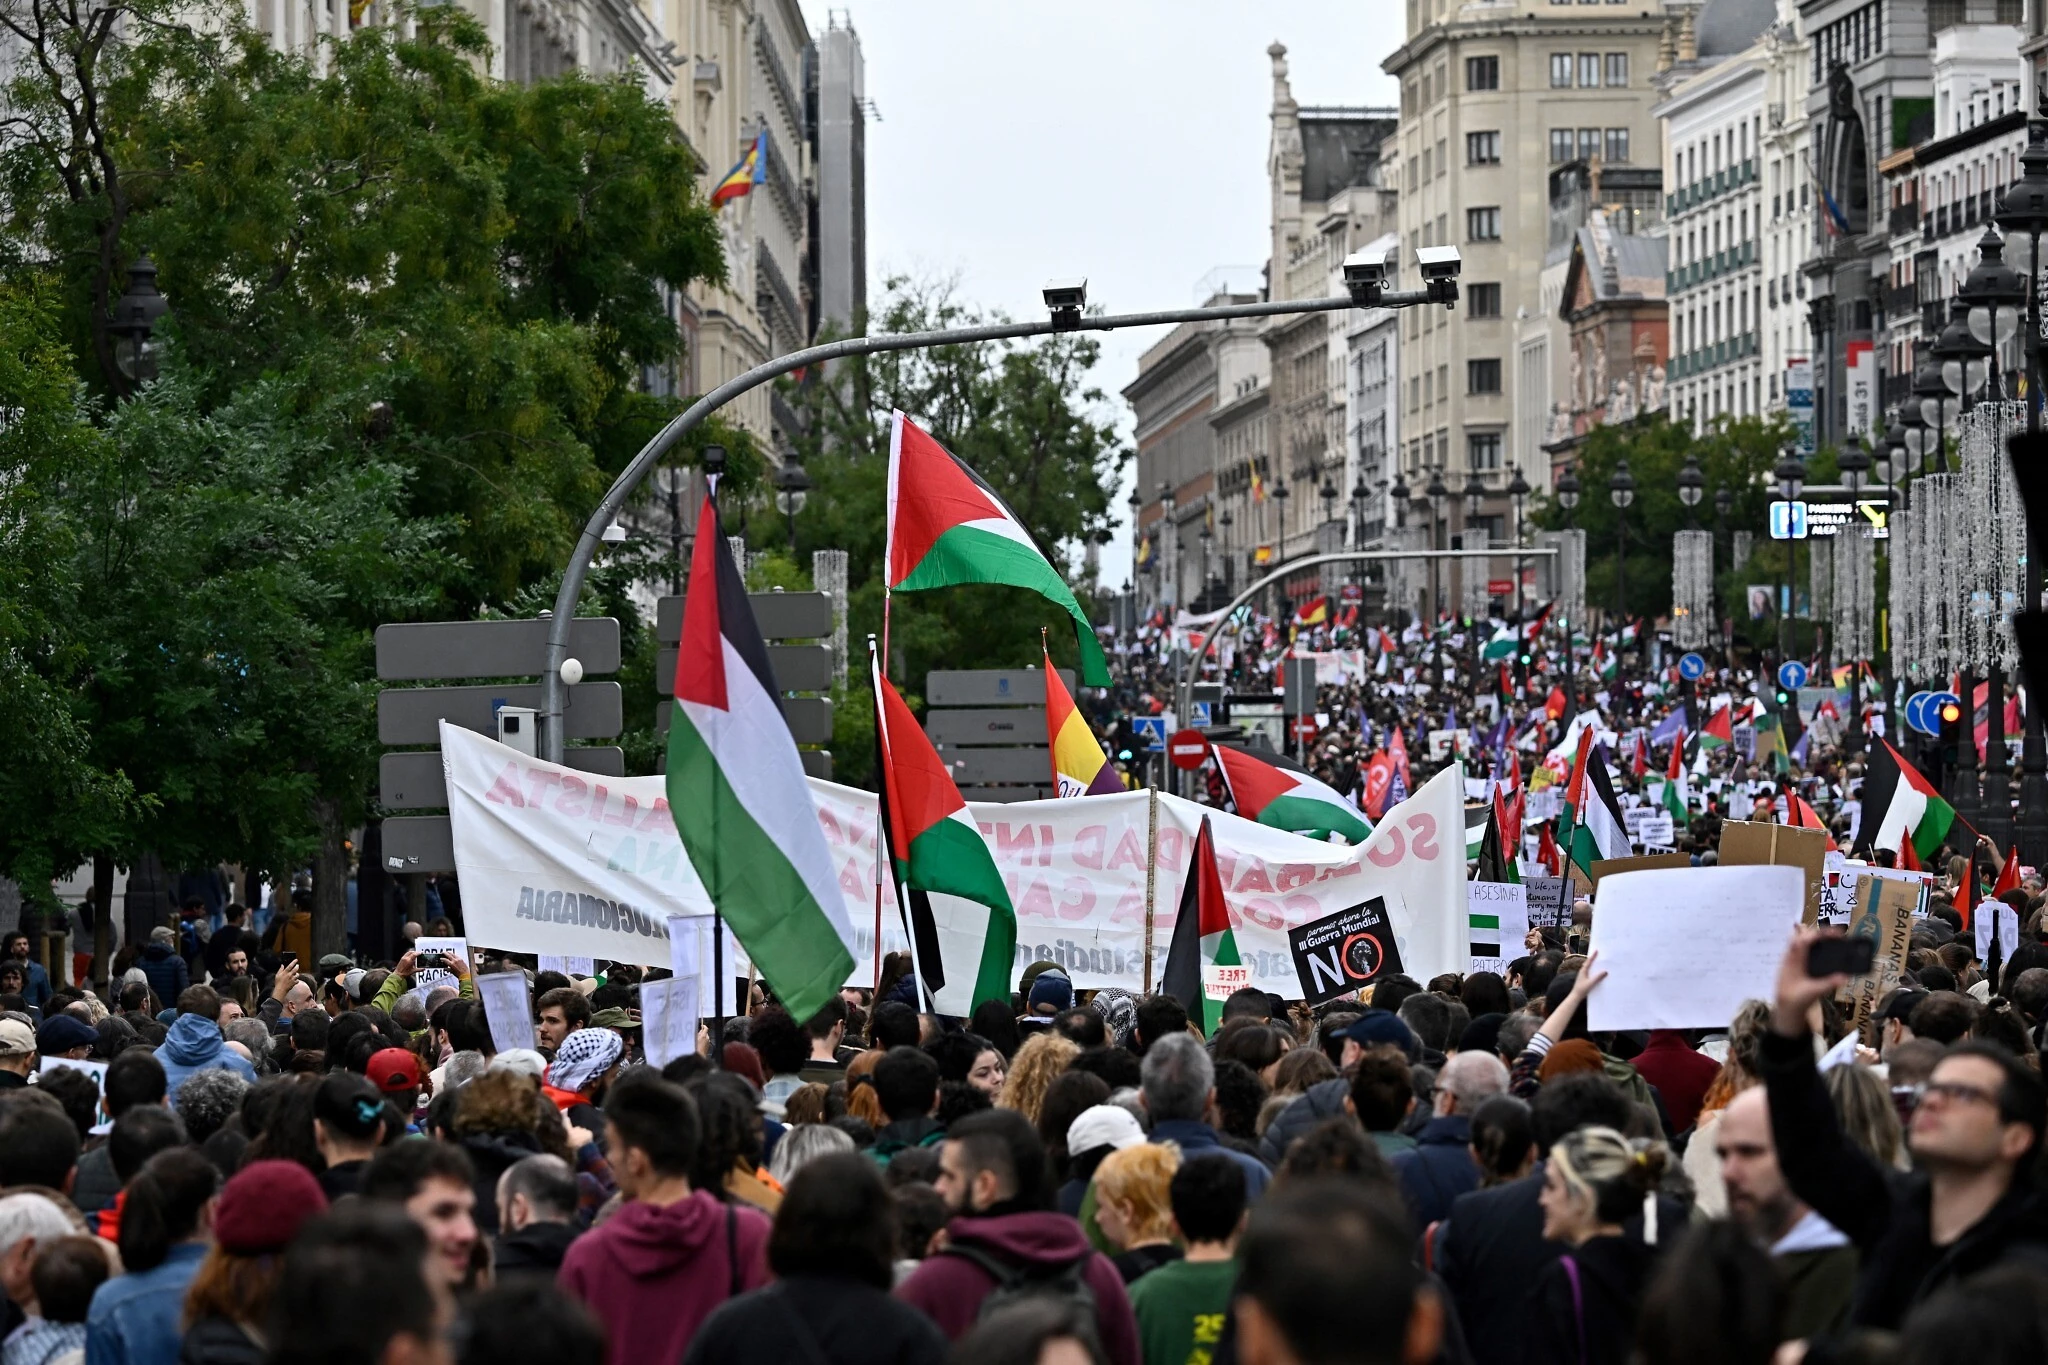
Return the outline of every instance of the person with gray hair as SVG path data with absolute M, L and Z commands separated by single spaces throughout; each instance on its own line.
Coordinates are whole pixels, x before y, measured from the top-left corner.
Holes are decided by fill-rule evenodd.
M 215 1133 L 240 1109 L 249 1087 L 249 1083 L 233 1071 L 196 1072 L 178 1092 L 174 1107 L 185 1128 L 188 1141 L 194 1146 L 202 1144 Z
M 390 1016 L 393 1023 L 409 1034 L 416 1034 L 427 1028 L 429 1012 L 425 1004 L 417 994 L 409 992 L 400 996 L 391 1005 Z
M 1434 1222 L 1448 1217 L 1456 1196 L 1478 1188 L 1483 1174 L 1471 1153 L 1471 1116 L 1483 1102 L 1507 1092 L 1510 1073 L 1495 1054 L 1483 1051 L 1466 1051 L 1450 1055 L 1437 1074 L 1433 1097 L 1433 1115 L 1415 1135 L 1416 1146 L 1391 1158 L 1418 1234 Z
M 553 1280 L 567 1249 L 581 1231 L 577 1219 L 579 1192 L 576 1175 L 566 1161 L 553 1155 L 537 1154 L 512 1163 L 499 1178 L 495 1193 L 499 1229 L 494 1260 L 499 1277 L 527 1275 Z
M 1149 1140 L 1154 1143 L 1173 1143 L 1179 1147 L 1184 1159 L 1206 1151 L 1221 1151 L 1237 1162 L 1245 1175 L 1247 1200 L 1256 1202 L 1271 1181 L 1271 1173 L 1259 1158 L 1223 1146 L 1209 1120 L 1214 1113 L 1214 1065 L 1204 1045 L 1192 1035 L 1183 1033 L 1165 1036 L 1148 1046 L 1141 1065 L 1140 1101 L 1148 1118 Z
M 803 1166 L 821 1156 L 836 1152 L 856 1150 L 852 1137 L 840 1129 L 826 1124 L 810 1123 L 792 1126 L 778 1142 L 769 1164 L 770 1175 L 786 1190 L 796 1174 Z
M 19 1193 L 0 1198 L 0 1291 L 29 1319 L 40 1315 L 30 1275 L 39 1248 L 81 1230 L 57 1203 L 41 1194 Z
M 227 1041 L 242 1044 L 249 1052 L 252 1065 L 259 1076 L 276 1073 L 277 1068 L 272 1050 L 274 1037 L 268 1026 L 262 1020 L 247 1017 L 231 1021 L 223 1025 L 223 1034 Z
M 487 1068 L 486 1060 L 480 1052 L 465 1050 L 453 1054 L 444 1065 L 440 1081 L 436 1085 L 436 1093 L 453 1093 L 462 1086 L 484 1074 Z

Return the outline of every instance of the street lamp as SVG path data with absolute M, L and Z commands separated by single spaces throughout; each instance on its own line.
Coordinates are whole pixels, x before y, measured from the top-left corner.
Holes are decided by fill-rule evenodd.
M 1931 466 L 1927 458 L 1932 456 L 1931 467 L 1938 470 L 1946 467 L 1946 428 L 1955 418 L 1958 406 L 1944 382 L 1940 366 L 1930 350 L 1929 357 L 1916 371 L 1911 391 L 1918 401 L 1924 431 L 1921 440 L 1924 471 Z
M 1974 397 L 1984 386 L 1989 374 L 1991 347 L 1976 341 L 1967 324 L 1968 305 L 1960 297 L 1950 301 L 1951 316 L 1930 351 L 1939 365 L 1942 383 L 1949 393 L 1960 400 L 1958 410 L 1966 410 Z
M 1781 451 L 1781 459 L 1774 472 L 1778 482 L 1778 489 L 1781 499 L 1789 503 L 1798 501 L 1803 493 L 1805 466 L 1795 446 L 1787 445 Z M 1779 615 L 1779 659 L 1781 663 L 1790 656 L 1790 619 L 1792 614 L 1793 576 L 1796 542 L 1787 538 L 1786 563 L 1781 582 L 1782 593 Z
M 803 507 L 812 484 L 802 466 L 792 457 L 786 458 L 775 477 L 777 508 L 785 514 L 789 547 L 793 557 L 796 550 L 794 517 Z
M 1524 547 L 1525 533 L 1525 501 L 1531 489 L 1518 465 L 1512 468 L 1512 476 L 1506 491 L 1513 502 L 1515 517 L 1516 568 L 1514 593 L 1516 618 L 1519 620 L 1523 605 L 1523 587 L 1524 559 L 1521 552 Z
M 1397 469 L 1395 479 L 1389 493 L 1394 508 L 1396 529 L 1405 533 L 1407 510 L 1411 497 L 1411 492 L 1405 480 L 1405 475 Z M 1399 626 L 1399 621 L 1389 610 L 1389 625 Z M 1406 538 L 1404 533 L 1400 538 L 1402 548 L 1406 548 Z M 1406 568 L 1402 572 L 1402 585 L 1406 586 Z
M 1868 448 L 1867 439 L 1859 438 L 1848 443 L 1838 456 L 1838 467 L 1841 481 L 1853 497 L 1859 494 L 1866 485 L 1873 463 L 1873 458 Z
M 1338 496 L 1338 491 L 1332 478 L 1327 475 L 1318 492 L 1324 507 L 1324 519 L 1326 523 L 1334 520 L 1334 504 Z
M 1980 345 L 2002 351 L 2018 330 L 2020 306 L 2026 301 L 2026 283 L 2019 273 L 2003 261 L 2004 242 L 1989 226 L 1978 244 L 1980 259 L 1956 294 L 1967 305 L 1966 322 L 1972 338 Z M 1993 365 L 2002 382 L 2004 369 L 2002 362 Z
M 1581 496 L 1581 486 L 1574 467 L 1567 467 L 1563 474 L 1558 477 L 1555 488 L 1557 500 L 1566 513 L 1567 529 L 1572 529 L 1575 509 L 1579 504 Z
M 156 287 L 157 269 L 145 255 L 132 263 L 128 271 L 128 287 L 111 309 L 106 329 L 114 336 L 114 360 L 119 372 L 139 388 L 157 378 L 160 347 L 153 339 L 153 329 L 168 311 L 168 302 Z
M 1687 525 L 1689 530 L 1697 528 L 1695 509 L 1704 498 L 1704 477 L 1699 467 L 1696 454 L 1689 452 L 1684 465 L 1677 477 L 1678 493 L 1681 502 L 1687 510 Z
M 1615 629 L 1617 634 L 1616 651 L 1618 657 L 1622 647 L 1622 632 L 1627 616 L 1625 584 L 1626 536 L 1626 511 L 1635 499 L 1635 483 L 1626 458 L 1617 460 L 1615 469 L 1608 483 L 1611 502 L 1617 510 L 1617 544 L 1616 579 L 1618 612 Z
M 1234 521 L 1233 513 L 1226 506 L 1217 521 L 1222 533 L 1222 550 L 1223 576 L 1225 587 L 1234 589 L 1234 566 L 1231 531 Z

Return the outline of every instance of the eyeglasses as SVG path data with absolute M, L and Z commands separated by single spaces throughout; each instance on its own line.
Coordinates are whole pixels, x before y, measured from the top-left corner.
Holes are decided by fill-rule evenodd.
M 1938 1097 L 1947 1102 L 1973 1102 L 1996 1105 L 1999 1100 L 1995 1092 L 1982 1087 L 1952 1082 L 1943 1083 L 1930 1081 L 1917 1088 L 1917 1101 L 1923 1103 L 1930 1098 Z

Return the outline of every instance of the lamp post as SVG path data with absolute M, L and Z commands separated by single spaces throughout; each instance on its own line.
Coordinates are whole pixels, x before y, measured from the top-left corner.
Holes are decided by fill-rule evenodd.
M 1232 512 L 1227 506 L 1218 517 L 1218 525 L 1221 531 L 1223 576 L 1224 587 L 1230 591 L 1235 591 L 1234 561 L 1232 543 L 1232 527 L 1235 519 Z
M 1465 504 L 1463 525 L 1460 536 L 1460 548 L 1490 548 L 1490 535 L 1487 545 L 1475 547 L 1470 544 L 1473 527 L 1478 520 L 1487 490 L 1477 469 L 1468 469 L 1468 480 L 1462 491 Z M 1459 614 L 1463 616 L 1466 605 L 1480 595 L 1469 591 L 1469 585 L 1464 583 L 1465 565 L 1462 561 L 1459 568 L 1460 576 L 1461 597 Z
M 2035 116 L 2029 120 L 2027 146 L 2021 157 L 2022 175 L 2005 193 L 1994 219 L 2003 232 L 2024 234 L 2029 244 L 2023 288 L 2026 296 L 2026 323 L 2022 348 L 2025 373 L 2027 433 L 2034 436 L 2039 430 L 2041 239 L 2048 226 L 2048 122 L 2037 95 Z M 2024 861 L 2038 867 L 2048 860 L 2048 737 L 2044 737 L 2042 710 L 2048 699 L 2028 695 L 2025 715 L 2018 838 Z M 2040 607 L 2043 579 L 2039 541 L 2030 534 L 2043 528 L 2030 528 L 2024 580 L 2026 610 Z
M 1684 465 L 1677 477 L 1678 495 L 1682 504 L 1686 508 L 1687 530 L 1697 530 L 1696 509 L 1704 497 L 1704 477 L 1699 467 L 1696 454 L 1689 452 Z
M 1523 553 L 1525 538 L 1525 503 L 1531 489 L 1518 465 L 1513 467 L 1507 493 L 1512 501 L 1515 518 L 1515 574 L 1513 594 L 1514 600 L 1513 618 L 1519 623 L 1524 609 L 1524 590 L 1523 581 L 1525 557 Z
M 796 552 L 794 517 L 804 506 L 811 483 L 801 464 L 793 456 L 786 459 L 775 475 L 776 499 L 777 507 L 785 514 L 789 549 L 793 559 Z
M 1814 433 L 1815 442 L 1824 444 L 1829 438 L 1832 413 L 1832 392 L 1828 338 L 1834 318 L 1834 301 L 1831 292 L 1821 292 L 1823 285 L 1832 288 L 1830 275 L 1813 276 L 1812 284 L 1813 294 L 1808 303 L 1809 320 L 1814 342 L 1813 365 L 1815 423 L 1818 429 Z
M 1932 348 L 1932 354 L 1939 365 L 1942 382 L 1948 393 L 1959 400 L 1955 415 L 1968 410 L 1979 391 L 1983 389 L 1993 367 L 1991 346 L 1977 341 L 1967 324 L 1968 304 L 1959 297 L 1951 300 L 1951 317 Z
M 1433 663 L 1432 690 L 1441 683 L 1441 631 L 1442 605 L 1437 560 L 1432 556 L 1431 563 L 1430 606 L 1432 619 L 1429 626 Z M 1449 492 L 1444 480 L 1442 468 L 1433 468 L 1425 492 L 1430 508 L 1429 536 L 1431 549 L 1448 548 L 1446 527 L 1446 544 L 1440 547 L 1437 542 L 1440 509 Z
M 1135 576 L 1138 567 L 1141 538 L 1139 527 L 1139 514 L 1143 505 L 1143 499 L 1134 476 L 1133 488 L 1127 501 L 1130 511 L 1132 545 L 1133 591 L 1135 591 Z M 1133 642 L 1136 638 L 1138 610 L 1134 595 L 1131 602 L 1131 625 Z
M 1411 493 L 1403 473 L 1397 470 L 1394 483 L 1388 493 L 1394 504 L 1396 520 L 1396 529 L 1404 533 L 1403 539 L 1405 544 L 1405 533 L 1407 509 L 1411 497 Z M 1389 625 L 1398 625 L 1390 612 Z M 1405 570 L 1403 576 L 1405 581 Z
M 1574 466 L 1568 466 L 1555 482 L 1556 498 L 1565 515 L 1567 531 L 1575 529 L 1575 510 L 1582 496 L 1581 485 Z M 1576 650 L 1571 634 L 1585 623 L 1566 617 L 1567 675 L 1576 676 Z M 1562 595 L 1562 574 L 1554 574 L 1558 595 Z
M 153 340 L 153 330 L 168 311 L 168 302 L 156 287 L 157 269 L 146 255 L 133 262 L 128 269 L 128 287 L 111 308 L 106 330 L 113 335 L 115 364 L 125 384 L 125 395 L 150 383 L 157 377 L 160 347 Z
M 1965 321 L 1971 336 L 1978 345 L 1992 350 L 1991 372 L 1997 383 L 1996 394 L 2006 397 L 2004 351 L 2018 331 L 2021 307 L 2026 301 L 2026 282 L 2004 259 L 2004 240 L 1988 227 L 1977 245 L 1981 257 L 1956 294 L 1966 307 Z
M 1780 665 L 1791 657 L 1790 623 L 1793 612 L 1793 571 L 1796 566 L 1794 558 L 1796 542 L 1787 537 L 1785 566 L 1782 572 L 1779 620 L 1779 640 L 1778 661 Z M 1780 497 L 1786 502 L 1797 502 L 1803 492 L 1805 467 L 1795 445 L 1789 444 L 1782 448 L 1780 461 L 1775 471 Z
M 1912 392 L 1918 402 L 1922 424 L 1926 430 L 1922 437 L 1923 455 L 1923 472 L 1946 470 L 1946 429 L 1959 410 L 1957 401 L 1950 393 L 1942 378 L 1940 365 L 1930 347 L 1925 361 L 1916 369 Z
M 1626 458 L 1617 459 L 1615 470 L 1608 483 L 1610 498 L 1617 511 L 1616 591 L 1618 612 L 1616 626 L 1617 643 L 1616 647 L 1617 665 L 1623 648 L 1622 634 L 1627 622 L 1627 608 L 1625 584 L 1626 540 L 1626 512 L 1634 500 L 1636 486 Z
M 1171 482 L 1161 480 L 1158 490 L 1162 510 L 1161 541 L 1162 605 L 1178 608 L 1177 547 L 1177 526 L 1174 521 L 1176 499 Z M 1170 615 L 1168 622 L 1170 630 L 1172 623 Z
M 1291 491 L 1284 482 L 1276 478 L 1271 495 L 1276 504 L 1275 518 L 1278 525 L 1276 538 L 1275 563 L 1283 563 L 1287 557 L 1285 551 L 1287 537 L 1286 508 Z M 1281 597 L 1285 599 L 1285 590 L 1284 585 L 1281 589 Z
M 1733 506 L 1734 496 L 1729 488 L 1723 486 L 1717 490 L 1713 498 L 1715 511 L 1716 555 L 1720 553 L 1720 538 L 1728 531 L 1727 523 Z M 1728 551 L 1728 561 L 1727 566 L 1730 570 L 1737 568 L 1732 562 L 1733 548 L 1731 539 Z

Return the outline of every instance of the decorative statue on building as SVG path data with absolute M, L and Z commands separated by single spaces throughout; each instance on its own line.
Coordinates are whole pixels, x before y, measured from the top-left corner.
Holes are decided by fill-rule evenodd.
M 1831 117 L 1839 121 L 1847 121 L 1859 117 L 1856 87 L 1845 63 L 1838 61 L 1831 64 L 1828 77 L 1828 104 Z
M 1570 439 L 1574 435 L 1570 415 L 1562 402 L 1552 402 L 1545 444 L 1557 444 Z
M 1607 403 L 1605 419 L 1610 425 L 1634 421 L 1637 413 L 1633 384 L 1627 379 L 1615 379 Z
M 1663 365 L 1653 363 L 1645 373 L 1643 377 L 1641 406 L 1644 411 L 1656 411 L 1666 406 L 1666 371 Z

